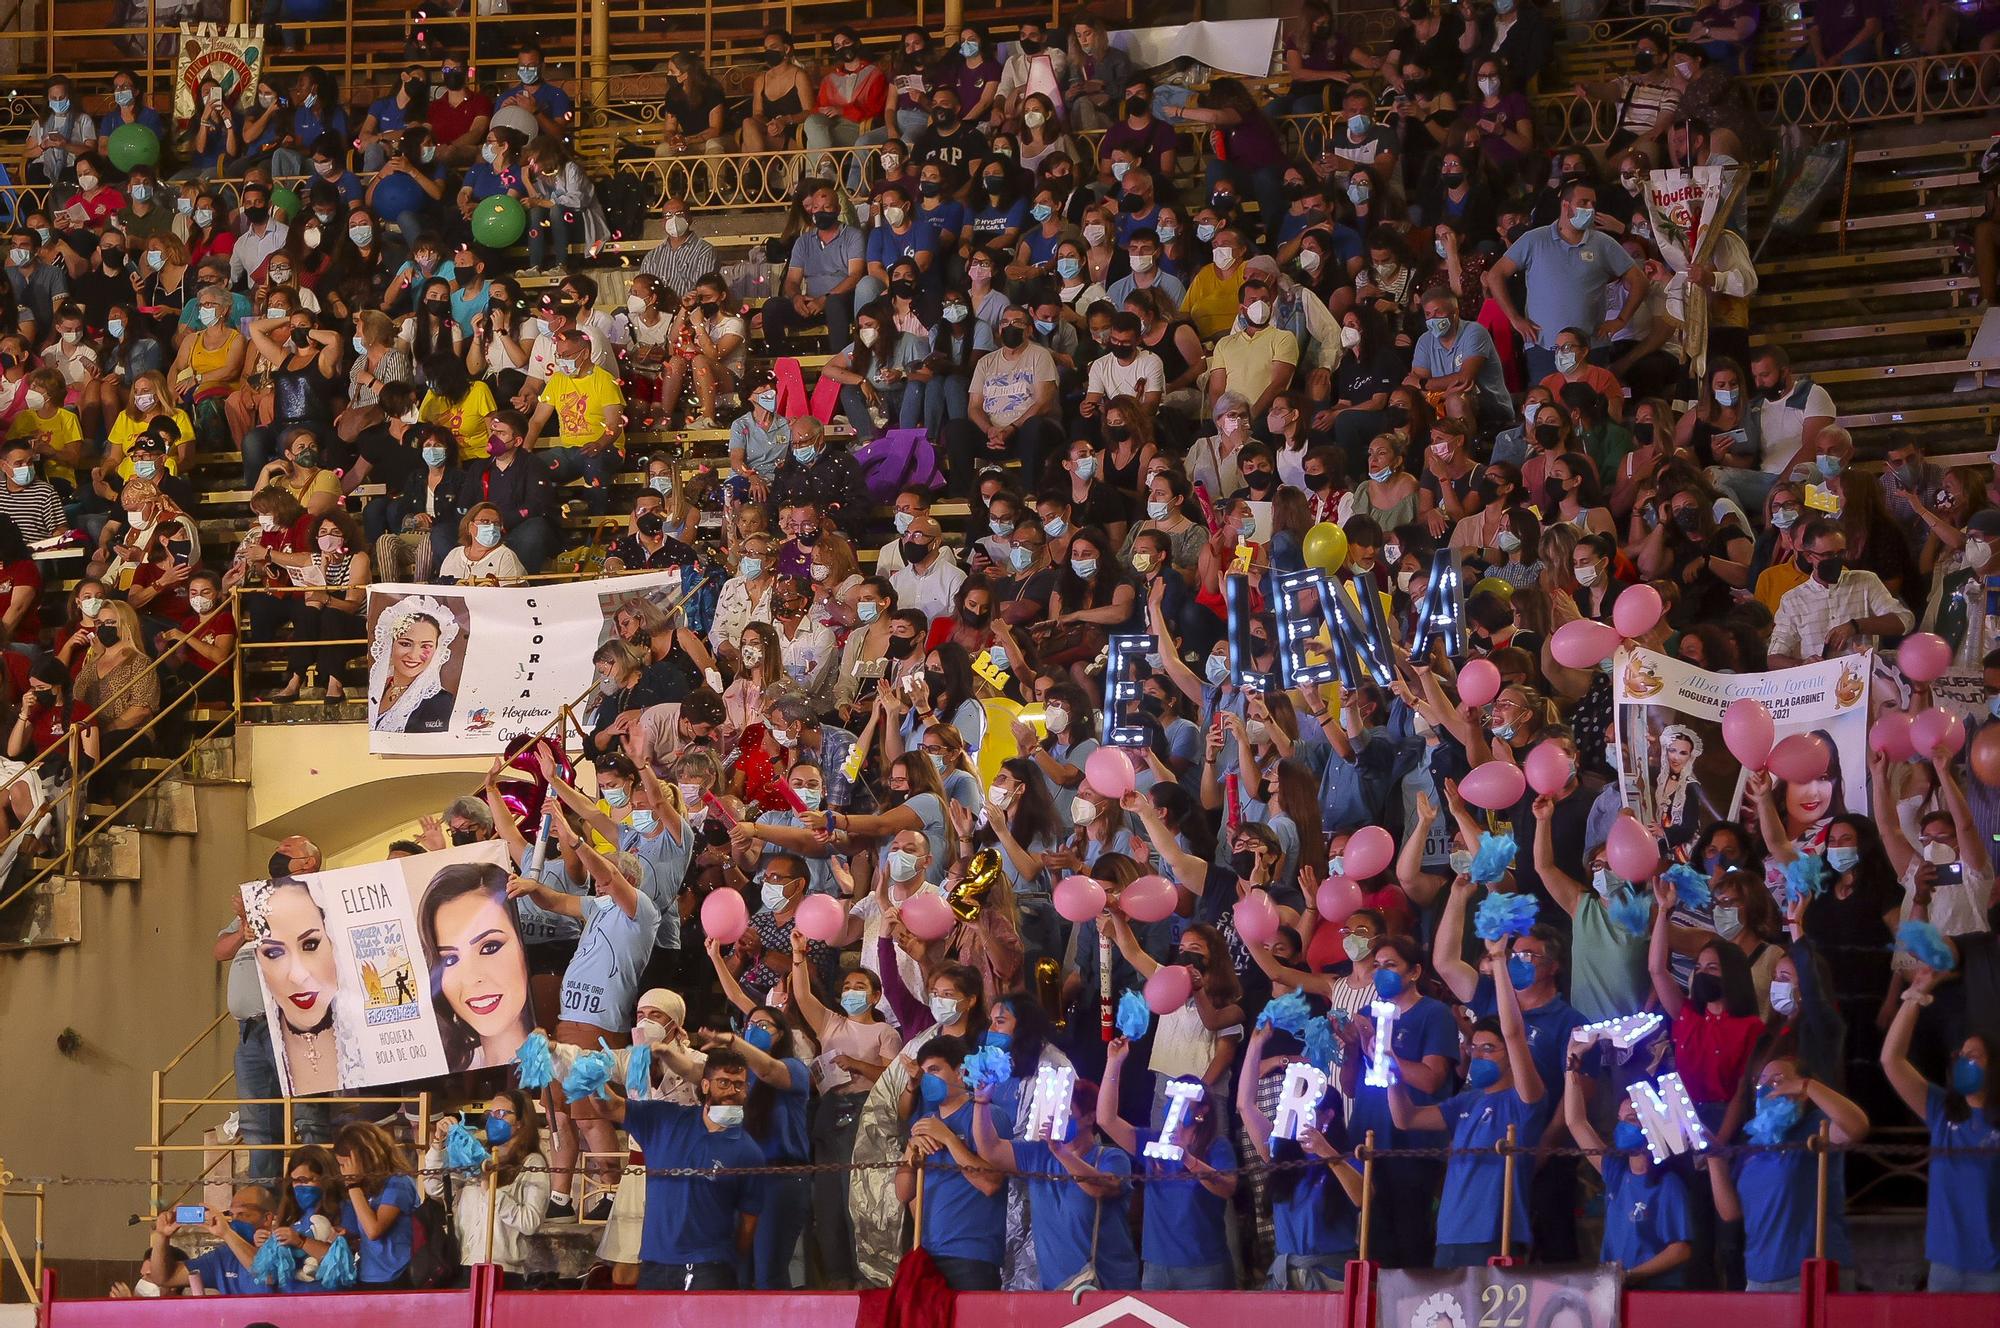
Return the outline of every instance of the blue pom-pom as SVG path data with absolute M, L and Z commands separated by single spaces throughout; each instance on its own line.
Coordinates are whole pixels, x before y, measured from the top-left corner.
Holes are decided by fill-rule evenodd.
M 336 1236 L 332 1241 L 326 1254 L 321 1257 L 315 1275 L 316 1286 L 325 1291 L 340 1291 L 354 1286 L 358 1279 L 358 1272 L 352 1247 L 348 1239 Z
M 608 1048 L 579 1055 L 562 1082 L 563 1092 L 568 1099 L 575 1101 L 595 1096 L 610 1097 L 608 1086 L 616 1071 L 615 1058 Z
M 1649 895 L 1638 891 L 1627 891 L 1614 894 L 1606 905 L 1606 911 L 1611 921 L 1631 935 L 1640 936 L 1648 934 L 1652 916 L 1652 900 Z
M 272 1233 L 256 1251 L 251 1270 L 254 1279 L 264 1285 L 282 1290 L 295 1280 L 302 1260 L 297 1249 L 279 1242 Z
M 1535 924 L 1538 916 L 1538 904 L 1534 895 L 1522 893 L 1490 893 L 1482 900 L 1476 912 L 1475 933 L 1481 940 L 1494 941 L 1527 934 Z
M 1268 1003 L 1257 1019 L 1258 1026 L 1270 1026 L 1297 1037 L 1303 1037 L 1312 1016 L 1311 1008 L 1302 992 L 1293 991 Z
M 1784 872 L 1785 889 L 1788 902 L 1793 903 L 1814 898 L 1823 891 L 1825 879 L 1825 858 L 1820 854 L 1805 854 L 1787 863 Z
M 1013 1074 L 1012 1059 L 1008 1052 L 996 1047 L 981 1047 L 967 1056 L 960 1067 L 968 1088 L 973 1089 L 996 1086 L 1007 1081 Z
M 1774 1095 L 1768 1095 L 1759 1100 L 1755 1115 L 1744 1126 L 1744 1134 L 1754 1142 L 1767 1145 L 1781 1144 L 1802 1118 L 1803 1109 L 1795 1099 Z
M 444 1151 L 446 1164 L 449 1169 L 460 1172 L 476 1171 L 483 1167 L 491 1156 L 489 1148 L 460 1120 L 454 1124 L 447 1133 Z
M 515 1060 L 520 1088 L 530 1092 L 539 1092 L 553 1080 L 555 1071 L 549 1040 L 545 1033 L 537 1029 L 525 1039 L 517 1052 Z
M 628 1098 L 644 1100 L 650 1095 L 653 1052 L 650 1043 L 633 1043 L 629 1052 L 625 1077 L 625 1087 Z
M 1126 990 L 1120 997 L 1115 1015 L 1115 1023 L 1121 1035 L 1131 1041 L 1137 1041 L 1145 1037 L 1151 1026 L 1152 1015 L 1143 995 L 1138 990 Z
M 1307 1022 L 1303 1039 L 1305 1057 L 1311 1064 L 1329 1074 L 1340 1056 L 1340 1043 L 1334 1032 L 1331 1022 L 1325 1017 L 1315 1017 Z
M 1712 891 L 1709 880 L 1704 874 L 1685 864 L 1675 864 L 1662 873 L 1663 879 L 1674 886 L 1681 905 L 1691 910 L 1700 911 L 1708 909 L 1712 901 Z
M 1513 836 L 1482 832 L 1478 846 L 1468 871 L 1468 876 L 1476 885 L 1491 885 L 1500 880 L 1513 865 L 1517 854 L 1517 843 Z
M 1896 947 L 1899 952 L 1906 953 L 1919 962 L 1936 971 L 1949 972 L 1956 968 L 1956 959 L 1938 929 L 1928 922 L 1914 919 L 1901 923 L 1896 934 Z

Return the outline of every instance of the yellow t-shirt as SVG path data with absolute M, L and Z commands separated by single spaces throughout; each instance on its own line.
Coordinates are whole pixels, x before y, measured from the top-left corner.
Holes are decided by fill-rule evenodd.
M 290 481 L 281 481 L 281 486 L 293 494 L 302 506 L 307 505 L 312 496 L 322 494 L 332 496 L 336 501 L 336 507 L 341 494 L 339 475 L 332 469 L 320 468 L 312 472 L 303 486 L 299 486 Z
M 1295 335 L 1287 330 L 1267 326 L 1253 337 L 1247 333 L 1223 336 L 1210 356 L 1210 365 L 1225 370 L 1227 390 L 1239 393 L 1253 403 L 1259 400 L 1269 385 L 1279 363 L 1297 368 L 1299 349 Z
M 435 392 L 427 392 L 419 407 L 420 418 L 425 422 L 448 429 L 457 437 L 460 461 L 470 462 L 486 457 L 488 440 L 487 417 L 498 408 L 489 386 L 483 381 L 475 381 L 464 398 L 458 403 L 449 402 Z
M 116 472 L 121 481 L 133 478 L 133 460 L 130 454 L 131 444 L 153 422 L 149 419 L 136 416 L 129 411 L 120 411 L 108 433 L 108 441 L 120 450 L 121 460 Z M 191 420 L 185 411 L 176 408 L 169 416 L 180 431 L 179 438 L 181 442 L 192 444 L 194 432 Z M 171 450 L 164 459 L 168 473 L 176 473 Z
M 52 418 L 44 418 L 25 408 L 15 415 L 9 426 L 8 439 L 32 439 L 45 434 L 48 446 L 58 450 L 66 449 L 81 441 L 80 423 L 75 413 L 66 407 L 59 407 Z M 39 464 L 48 478 L 63 478 L 75 486 L 76 475 L 73 467 L 45 456 Z
M 1186 290 L 1180 311 L 1192 320 L 1201 339 L 1208 343 L 1230 330 L 1239 312 L 1240 292 L 1244 277 L 1243 266 L 1239 261 L 1226 275 L 1219 273 L 1211 263 L 1198 271 Z
M 603 416 L 604 408 L 611 405 L 623 405 L 624 399 L 616 379 L 604 369 L 594 368 L 590 373 L 576 378 L 556 372 L 548 379 L 540 398 L 551 405 L 560 431 L 560 445 L 566 447 L 581 446 L 598 440 L 605 431 Z
M 1760 574 L 1754 588 L 1754 598 L 1775 614 L 1784 595 L 1807 580 L 1809 575 L 1799 568 L 1795 558 L 1786 558 L 1770 565 Z

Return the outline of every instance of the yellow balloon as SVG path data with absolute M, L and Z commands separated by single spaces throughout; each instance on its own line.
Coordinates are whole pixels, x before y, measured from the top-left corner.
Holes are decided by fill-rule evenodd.
M 1023 710 L 1022 704 L 1006 697 L 992 697 L 981 702 L 985 715 L 985 735 L 980 747 L 977 766 L 983 785 L 989 786 L 1003 762 L 1020 754 L 1018 744 L 1012 730 L 1013 723 L 1020 718 Z M 1042 724 L 1030 719 L 1039 734 L 1043 732 Z
M 1307 533 L 1303 542 L 1303 557 L 1308 566 L 1334 572 L 1344 566 L 1349 544 L 1344 532 L 1336 523 L 1322 522 L 1312 527 Z
M 1511 599 L 1514 587 L 1509 583 L 1497 577 L 1488 576 L 1481 579 L 1474 585 L 1472 594 L 1484 591 L 1491 591 L 1503 599 Z

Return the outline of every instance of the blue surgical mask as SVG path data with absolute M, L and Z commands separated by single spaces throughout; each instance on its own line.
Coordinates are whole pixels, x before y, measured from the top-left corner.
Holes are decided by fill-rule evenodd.
M 965 305 L 956 303 L 948 303 L 943 308 L 942 312 L 946 321 L 955 324 L 963 322 L 969 315 L 969 307 Z
M 880 612 L 880 605 L 876 601 L 868 600 L 861 600 L 856 603 L 856 614 L 859 622 L 865 625 L 876 621 Z
M 1830 846 L 1826 853 L 1827 864 L 1835 871 L 1843 874 L 1853 870 L 1858 866 L 1860 859 L 1860 850 L 1853 846 Z
M 1098 559 L 1072 558 L 1070 563 L 1071 569 L 1078 577 L 1087 580 L 1093 576 L 1098 567 Z
M 935 1107 L 941 1104 L 949 1094 L 948 1086 L 942 1078 L 934 1073 L 925 1072 L 919 1082 L 921 1099 L 925 1106 Z
M 1516 990 L 1525 989 L 1533 985 L 1536 980 L 1536 966 L 1533 960 L 1526 955 L 1517 953 L 1509 955 L 1507 965 L 1509 979 Z
M 1060 517 L 1050 517 L 1044 523 L 1044 529 L 1047 536 L 1051 539 L 1057 539 L 1062 537 L 1068 529 L 1066 520 Z
M 840 1000 L 842 1010 L 850 1017 L 857 1017 L 870 1008 L 872 1004 L 868 995 L 865 991 L 850 990 L 842 993 Z
M 633 830 L 643 835 L 650 835 L 657 828 L 657 821 L 653 812 L 643 808 L 634 810 L 630 815 L 627 822 Z
M 1646 1139 L 1644 1129 L 1634 1122 L 1619 1121 L 1614 1128 L 1612 1143 L 1615 1148 L 1627 1151 L 1636 1151 L 1646 1147 Z
M 743 1040 L 758 1051 L 768 1053 L 774 1042 L 774 1036 L 770 1029 L 760 1024 L 751 1024 L 743 1031 Z
M 1398 971 L 1377 967 L 1373 979 L 1377 995 L 1386 1000 L 1394 1000 L 1404 992 L 1406 985 L 1404 976 Z
M 974 41 L 962 41 L 958 48 L 962 57 L 968 60 L 974 59 L 980 54 L 980 45 Z
M 1714 399 L 1717 404 L 1726 408 L 1736 406 L 1740 393 L 1736 390 L 1716 388 L 1712 391 Z
M 1010 1050 L 1012 1043 L 1011 1034 L 993 1030 L 989 1030 L 982 1037 L 982 1046 L 1003 1052 Z
M 496 1147 L 504 1145 L 513 1137 L 514 1131 L 513 1124 L 505 1117 L 487 1111 L 483 1117 L 483 1126 L 489 1146 Z
M 1452 328 L 1453 320 L 1447 317 L 1434 317 L 1426 320 L 1426 327 L 1434 337 L 1442 338 L 1449 334 Z
M 483 547 L 490 549 L 499 545 L 502 537 L 502 528 L 497 522 L 481 522 L 476 524 L 474 532 L 476 541 Z
M 1587 231 L 1592 227 L 1596 210 L 1592 208 L 1577 208 L 1572 212 L 1571 225 L 1580 231 Z
M 1204 242 L 1212 240 L 1216 233 L 1217 227 L 1212 223 L 1197 223 L 1196 230 L 1197 238 Z
M 60 99 L 50 99 L 49 104 L 51 112 L 57 115 L 67 114 L 71 104 L 68 98 Z
M 1392 478 L 1395 472 L 1393 468 L 1385 468 L 1383 469 L 1370 471 L 1368 476 L 1371 481 L 1378 483 L 1386 483 Z
M 811 464 L 816 458 L 819 450 L 816 446 L 795 446 L 792 450 L 792 455 L 796 463 L 803 466 Z
M 149 480 L 154 479 L 158 470 L 158 463 L 151 460 L 135 460 L 133 464 L 133 474 L 136 479 Z
M 125 329 L 124 320 L 115 318 L 107 320 L 106 329 L 108 335 L 115 340 L 123 337 Z
M 602 792 L 607 805 L 614 809 L 623 808 L 630 804 L 630 792 L 626 789 L 614 786 L 607 786 Z
M 1082 269 L 1081 261 L 1073 257 L 1064 256 L 1057 259 L 1057 269 L 1060 275 L 1066 279 L 1072 279 L 1078 276 Z
M 1822 454 L 1816 458 L 1817 468 L 1823 477 L 1830 478 L 1839 476 L 1842 472 L 1844 464 L 1840 457 L 1829 454 Z
M 424 447 L 421 452 L 423 462 L 429 467 L 440 467 L 444 465 L 447 459 L 447 450 L 442 446 L 430 445 Z
M 1219 685 L 1229 677 L 1229 663 L 1226 656 L 1212 654 L 1206 659 L 1205 674 L 1208 682 Z
M 1078 479 L 1088 481 L 1096 475 L 1097 464 L 1095 458 L 1087 456 L 1078 459 L 1075 463 L 1075 474 Z
M 764 560 L 758 557 L 746 556 L 739 561 L 739 572 L 741 579 L 746 581 L 758 579 L 762 575 L 764 568 Z
M 1048 204 L 1035 204 L 1031 209 L 1031 214 L 1037 222 L 1045 222 L 1053 215 L 1054 209 Z
M 1009 550 L 1009 562 L 1015 572 L 1024 572 L 1032 565 L 1035 555 L 1035 551 L 1025 546 L 1015 546 Z
M 1147 514 L 1149 519 L 1155 521 L 1164 521 L 1169 513 L 1169 503 L 1162 501 L 1149 501 L 1147 505 Z
M 315 1211 L 322 1197 L 322 1187 L 310 1184 L 306 1185 L 294 1184 L 292 1190 L 295 1199 L 304 1214 L 310 1214 Z
M 1467 1076 L 1468 1086 L 1474 1090 L 1483 1091 L 1495 1085 L 1501 1077 L 1501 1069 L 1497 1061 L 1476 1056 L 1468 1065 Z
M 538 82 L 540 77 L 540 70 L 538 66 L 531 66 L 519 65 L 517 69 L 517 74 L 521 83 L 525 85 L 532 85 Z
M 1950 1079 L 1952 1090 L 1964 1096 L 1970 1096 L 1983 1090 L 1986 1079 L 1985 1067 L 1960 1054 L 1952 1063 Z
M 1371 126 L 1371 120 L 1368 115 L 1361 113 L 1356 113 L 1349 116 L 1346 123 L 1350 133 L 1357 138 L 1366 134 Z

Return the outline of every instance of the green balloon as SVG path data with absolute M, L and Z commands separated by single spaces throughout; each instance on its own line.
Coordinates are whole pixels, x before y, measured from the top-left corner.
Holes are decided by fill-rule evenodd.
M 119 171 L 128 171 L 139 166 L 152 166 L 158 163 L 161 149 L 159 140 L 151 130 L 142 125 L 134 123 L 121 126 L 110 135 L 108 151 L 111 162 Z
M 500 194 L 485 199 L 475 207 L 471 220 L 472 234 L 480 244 L 490 249 L 505 249 L 516 243 L 526 231 L 527 215 L 522 204 L 510 195 Z
M 298 194 L 290 187 L 279 186 L 270 193 L 270 205 L 288 221 L 298 213 L 301 207 L 301 201 Z

